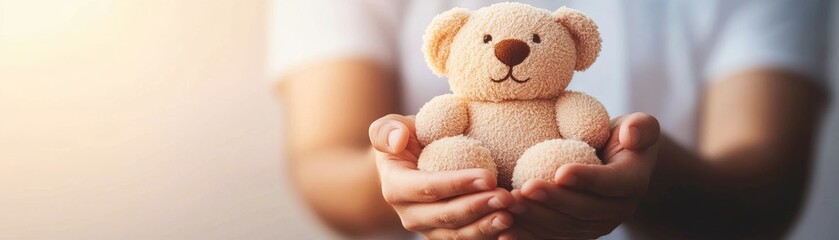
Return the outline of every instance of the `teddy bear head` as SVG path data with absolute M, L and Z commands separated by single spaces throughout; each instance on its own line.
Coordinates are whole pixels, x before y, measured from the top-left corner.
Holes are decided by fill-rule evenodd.
M 494 101 L 540 99 L 556 97 L 562 93 L 570 82 L 574 71 L 583 71 L 593 64 L 601 49 L 601 39 L 595 23 L 583 13 L 563 6 L 553 13 L 521 3 L 498 3 L 475 11 L 459 8 L 455 8 L 436 16 L 425 31 L 423 50 L 427 63 L 436 75 L 448 77 L 450 86 L 453 93 L 468 100 L 479 101 Z

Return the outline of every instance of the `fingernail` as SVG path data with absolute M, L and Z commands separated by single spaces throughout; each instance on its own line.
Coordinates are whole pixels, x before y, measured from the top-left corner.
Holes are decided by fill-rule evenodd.
M 390 149 L 395 151 L 398 144 L 399 138 L 400 133 L 398 128 L 394 128 L 388 132 L 387 140 L 388 146 Z
M 535 190 L 531 196 L 532 199 L 540 201 L 544 201 L 547 200 L 547 196 L 545 192 L 542 190 Z
M 639 129 L 635 127 L 629 127 L 628 132 L 631 140 L 629 145 L 634 147 L 635 146 L 639 143 L 640 143 L 641 134 Z
M 506 207 L 497 197 L 493 197 L 488 201 L 488 205 L 493 208 L 498 209 L 500 209 Z
M 509 228 L 510 226 L 506 224 L 501 221 L 500 217 L 495 217 L 492 221 L 491 226 L 496 230 L 503 230 Z
M 473 187 L 478 190 L 489 190 L 490 187 L 489 186 L 485 181 L 481 179 L 478 179 L 473 182 Z
M 518 204 L 514 204 L 514 206 L 510 208 L 510 211 L 514 213 L 521 214 L 525 212 L 526 212 L 526 208 L 523 204 L 517 203 Z

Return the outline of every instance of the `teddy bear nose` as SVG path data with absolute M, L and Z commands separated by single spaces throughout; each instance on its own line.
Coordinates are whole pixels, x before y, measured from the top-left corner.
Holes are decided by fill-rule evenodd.
M 520 40 L 514 39 L 505 39 L 495 44 L 494 49 L 496 58 L 503 63 L 511 67 L 519 64 L 523 62 L 529 55 L 530 51 L 530 47 L 524 42 Z

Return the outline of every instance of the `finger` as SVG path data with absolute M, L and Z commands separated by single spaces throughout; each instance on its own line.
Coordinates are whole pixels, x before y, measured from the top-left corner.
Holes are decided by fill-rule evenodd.
M 649 174 L 653 165 L 642 163 L 648 159 L 642 159 L 639 154 L 631 151 L 624 151 L 615 157 L 627 157 L 622 155 L 633 155 L 634 159 L 615 161 L 606 165 L 576 164 L 567 164 L 560 167 L 557 171 L 554 180 L 557 184 L 568 187 L 589 192 L 606 197 L 634 197 L 644 193 L 649 182 Z
M 403 152 L 399 154 L 394 154 L 375 151 L 375 157 L 377 172 L 379 173 L 381 180 L 383 180 L 390 175 L 408 171 L 418 171 L 417 164 L 417 158 L 407 152 Z
M 462 196 L 443 201 L 431 203 L 414 204 L 405 208 L 401 211 L 400 215 L 409 217 L 409 219 L 403 219 L 403 225 L 408 229 L 426 230 L 432 228 L 439 228 L 456 229 L 464 226 L 492 212 L 507 208 L 513 204 L 513 198 L 511 194 L 504 189 L 499 188 L 492 191 L 485 191 Z
M 615 119 L 610 127 L 610 133 L 609 138 L 604 146 L 600 149 L 598 149 L 598 157 L 603 160 L 604 164 L 608 164 L 613 157 L 618 153 L 624 149 L 620 141 L 620 124 L 626 116 L 626 114 Z
M 597 233 L 609 232 L 618 224 L 604 221 L 581 220 L 569 215 L 551 209 L 535 201 L 531 200 L 523 195 L 521 190 L 518 189 L 511 192 L 515 199 L 517 204 L 523 205 L 522 212 L 515 214 L 517 225 L 499 235 L 499 239 L 543 239 L 547 238 L 566 239 L 592 239 L 606 234 L 597 235 Z M 580 229 L 586 229 L 591 228 L 582 232 Z
M 644 113 L 637 112 L 626 116 L 619 121 L 619 139 L 623 148 L 636 150 L 646 148 L 651 146 L 657 142 L 660 135 L 660 125 L 656 118 L 651 115 Z
M 504 211 L 499 211 L 489 214 L 472 223 L 457 229 L 447 229 L 443 228 L 432 230 L 425 235 L 429 239 L 496 239 L 498 234 L 513 225 L 513 219 L 512 215 Z
M 499 235 L 498 240 L 519 240 L 542 239 L 528 230 L 522 227 L 522 223 L 519 223 L 514 226 L 506 230 Z M 514 215 L 515 218 L 519 218 L 523 214 L 527 213 L 525 198 L 521 194 L 520 189 L 515 189 L 510 192 L 515 201 L 515 205 L 509 209 Z
M 542 238 L 557 239 L 593 239 L 609 233 L 620 223 L 616 221 L 588 220 L 582 220 L 574 217 L 554 210 L 534 201 L 525 199 L 524 202 L 527 206 L 527 213 L 516 216 L 517 225 L 537 235 Z
M 480 191 L 490 190 L 496 188 L 496 179 L 487 169 L 469 169 L 449 171 L 433 172 L 422 171 L 410 169 L 399 161 L 385 160 L 379 165 L 385 165 L 380 170 L 383 194 L 388 203 L 394 204 L 401 203 L 428 202 L 433 202 L 452 197 Z
M 376 150 L 387 153 L 396 154 L 406 149 L 411 135 L 416 131 L 413 118 L 395 114 L 390 114 L 378 119 L 371 124 L 368 133 L 371 143 Z
M 521 226 L 521 224 L 517 224 L 517 225 L 510 228 L 504 231 L 499 235 L 498 239 L 501 240 L 538 240 L 543 239 L 532 232 Z
M 514 205 L 508 209 L 513 213 L 517 215 L 517 214 L 521 214 L 525 212 L 526 211 L 526 207 L 522 201 L 523 197 L 524 198 L 521 194 L 520 189 L 515 189 L 511 191 L 511 195 L 513 196 L 514 200 Z
M 522 187 L 522 193 L 529 200 L 540 203 L 546 207 L 565 214 L 572 216 L 577 219 L 589 221 L 592 220 L 613 220 L 622 221 L 628 218 L 634 211 L 633 201 L 628 198 L 607 198 L 562 187 L 552 182 L 534 180 L 526 182 Z

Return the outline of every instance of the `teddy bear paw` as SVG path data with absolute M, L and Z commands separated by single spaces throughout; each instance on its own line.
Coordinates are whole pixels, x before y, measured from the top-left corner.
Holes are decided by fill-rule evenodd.
M 601 164 L 594 148 L 590 147 L 587 143 L 578 140 L 562 139 L 554 139 L 539 143 L 527 149 L 520 157 L 514 169 L 512 180 L 512 184 L 514 188 L 520 188 L 527 180 L 534 179 L 538 179 L 552 182 L 557 169 L 562 165 L 569 163 L 596 164 Z
M 477 168 L 481 168 L 489 170 L 493 176 L 496 176 L 496 165 L 490 151 L 481 145 L 480 141 L 472 139 L 462 135 L 448 137 L 436 140 L 425 147 L 418 158 L 418 169 L 428 171 L 444 171 Z

